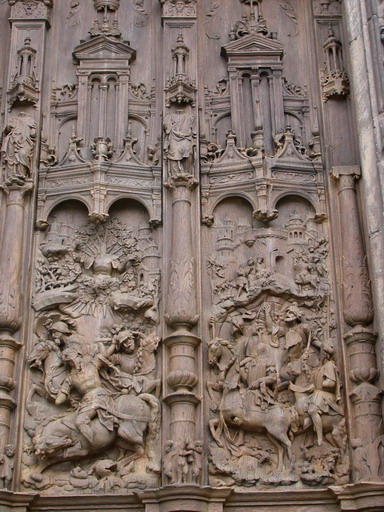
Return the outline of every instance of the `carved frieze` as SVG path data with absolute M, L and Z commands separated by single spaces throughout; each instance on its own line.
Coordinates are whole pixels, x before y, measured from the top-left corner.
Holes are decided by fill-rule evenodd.
M 8 4 L 12 6 L 11 15 L 11 19 L 49 19 L 50 11 L 53 4 L 53 0 L 8 0 Z
M 341 0 L 204 0 L 56 0 L 0 0 L 0 11 L 10 17 L 10 55 L 3 83 L 3 135 L 1 139 L 0 210 L 4 225 L 0 232 L 0 500 L 33 500 L 32 510 L 67 507 L 81 510 L 121 507 L 224 512 L 262 507 L 269 512 L 286 493 L 288 510 L 337 508 L 335 494 L 347 496 L 383 479 L 383 431 L 379 349 L 381 341 L 375 319 L 365 244 L 379 235 L 363 237 L 364 206 L 356 186 L 359 168 L 341 164 L 358 160 L 350 101 L 343 101 L 350 92 Z M 329 182 L 329 162 L 333 163 L 334 188 Z M 47 29 L 51 10 L 54 23 Z
M 341 0 L 313 0 L 313 4 L 314 14 L 318 16 L 322 16 L 339 15 L 341 14 Z
M 160 0 L 162 7 L 162 15 L 165 17 L 196 17 L 196 0 Z

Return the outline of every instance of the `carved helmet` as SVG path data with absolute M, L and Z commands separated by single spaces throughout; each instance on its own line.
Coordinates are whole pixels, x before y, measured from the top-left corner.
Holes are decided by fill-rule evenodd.
M 50 328 L 51 331 L 56 331 L 63 334 L 70 334 L 71 332 L 68 326 L 65 322 L 61 321 L 56 321 L 58 322 L 54 322 Z

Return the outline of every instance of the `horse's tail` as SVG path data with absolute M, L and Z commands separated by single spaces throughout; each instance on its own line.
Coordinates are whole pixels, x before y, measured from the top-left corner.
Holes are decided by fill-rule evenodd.
M 159 453 L 157 444 L 160 428 L 160 402 L 155 396 L 148 393 L 138 395 L 138 397 L 148 404 L 150 409 L 150 418 L 147 429 L 147 433 L 145 445 L 146 445 L 146 450 L 149 460 L 149 464 L 148 469 L 156 473 L 160 473 L 161 469 Z

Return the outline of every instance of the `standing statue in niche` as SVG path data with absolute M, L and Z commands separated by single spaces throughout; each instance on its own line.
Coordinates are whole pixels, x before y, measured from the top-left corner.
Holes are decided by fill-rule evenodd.
M 169 164 L 169 176 L 188 175 L 192 173 L 196 143 L 196 138 L 195 117 L 182 110 L 177 110 L 176 112 L 165 116 L 164 124 L 165 136 L 165 141 L 164 146 L 165 154 Z
M 20 112 L 16 117 L 10 119 L 4 130 L 4 137 L 1 149 L 2 158 L 3 176 L 6 183 L 9 184 L 15 183 L 21 185 L 32 176 L 32 159 L 37 136 L 36 129 L 37 129 L 36 122 L 24 112 Z

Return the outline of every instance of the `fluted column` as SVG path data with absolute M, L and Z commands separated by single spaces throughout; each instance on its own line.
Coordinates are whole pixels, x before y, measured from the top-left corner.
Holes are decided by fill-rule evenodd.
M 343 284 L 343 314 L 345 322 L 350 328 L 344 335 L 346 346 L 348 372 L 350 381 L 350 388 L 349 395 L 352 405 L 352 417 L 350 423 L 350 430 L 352 438 L 352 445 L 355 449 L 353 453 L 355 472 L 354 476 L 355 480 L 378 480 L 379 462 L 379 449 L 378 440 L 383 431 L 382 423 L 381 392 L 376 383 L 379 373 L 377 366 L 377 362 L 375 345 L 377 336 L 372 329 L 373 314 L 372 301 L 368 273 L 361 229 L 356 191 L 356 182 L 360 176 L 359 166 L 343 166 L 333 167 L 332 174 L 337 184 L 340 220 Z M 362 461 L 364 457 L 363 450 L 370 464 L 365 467 Z

